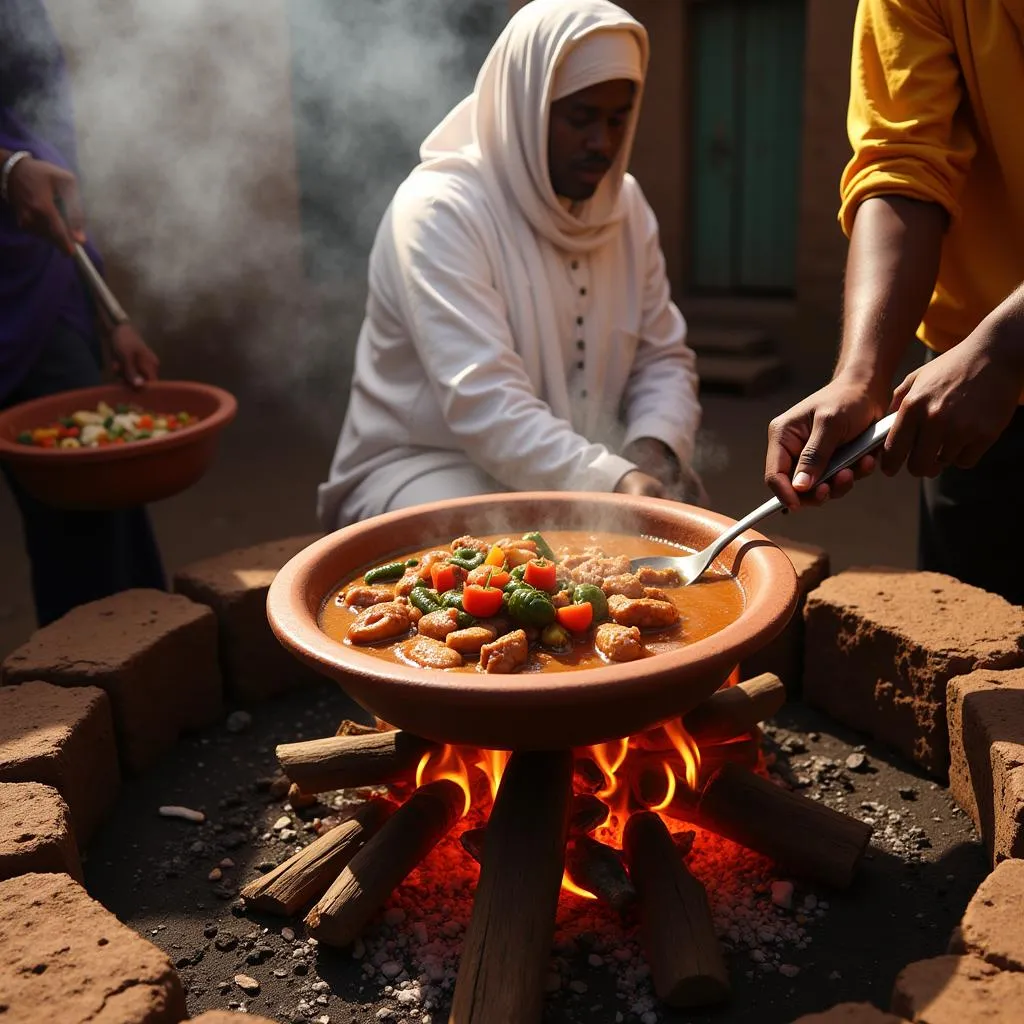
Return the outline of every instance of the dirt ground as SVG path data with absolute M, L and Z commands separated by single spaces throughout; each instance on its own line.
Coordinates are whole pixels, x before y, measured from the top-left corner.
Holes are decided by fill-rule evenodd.
M 181 973 L 191 1014 L 213 1008 L 242 1009 L 282 1022 L 434 1024 L 446 1019 L 451 980 L 434 1006 L 402 1005 L 399 987 L 405 974 L 392 979 L 371 952 L 379 934 L 400 934 L 378 916 L 366 932 L 367 953 L 307 946 L 301 917 L 287 919 L 244 910 L 236 895 L 242 884 L 283 860 L 313 836 L 273 831 L 282 813 L 297 825 L 324 814 L 323 806 L 293 813 L 258 784 L 275 770 L 274 744 L 330 734 L 354 709 L 331 687 L 254 707 L 250 727 L 236 734 L 221 726 L 185 740 L 151 774 L 125 785 L 117 809 L 89 850 L 85 871 L 88 890 L 116 915 L 166 951 Z M 765 731 L 778 771 L 804 794 L 874 824 L 875 834 L 855 884 L 844 893 L 798 882 L 792 910 L 774 908 L 766 891 L 752 893 L 755 917 L 772 925 L 753 948 L 736 942 L 726 955 L 732 989 L 730 1004 L 713 1012 L 670 1012 L 651 999 L 649 986 L 622 996 L 620 951 L 635 944 L 635 926 L 608 916 L 582 933 L 568 925 L 574 940 L 557 948 L 561 979 L 545 1000 L 547 1024 L 648 1024 L 781 1024 L 846 999 L 888 1005 L 894 979 L 906 963 L 944 953 L 950 933 L 987 870 L 986 856 L 968 820 L 940 787 L 903 762 L 797 703 L 781 712 Z M 404 902 L 429 937 L 453 934 L 455 951 L 467 920 L 475 874 L 464 858 L 424 865 L 424 875 L 456 877 L 442 902 L 412 884 Z M 206 811 L 204 825 L 157 817 L 162 804 L 179 804 Z M 582 901 L 564 894 L 557 914 L 564 929 Z M 808 938 L 801 946 L 782 939 L 781 929 L 802 921 Z M 735 889 L 728 877 L 703 877 L 715 903 L 714 886 Z M 260 991 L 248 996 L 234 980 L 239 974 L 257 981 Z M 218 881 L 207 876 L 226 856 L 231 862 Z M 400 950 L 384 960 L 407 961 Z M 732 871 L 727 856 L 720 872 Z
M 316 531 L 315 490 L 327 471 L 336 438 L 291 410 L 243 399 L 238 419 L 226 431 L 217 461 L 208 475 L 189 491 L 152 506 L 153 519 L 169 573 L 197 559 L 267 540 Z M 878 475 L 859 484 L 854 493 L 831 506 L 774 517 L 763 524 L 764 531 L 823 546 L 830 554 L 834 571 L 857 563 L 911 567 L 916 557 L 917 483 L 906 475 L 890 479 Z M 706 483 L 716 510 L 738 518 L 769 497 L 762 481 L 765 436 L 769 420 L 803 395 L 798 385 L 758 399 L 705 395 L 701 455 Z M 20 521 L 8 490 L 0 488 L 0 658 L 26 639 L 34 628 L 27 565 L 23 550 Z

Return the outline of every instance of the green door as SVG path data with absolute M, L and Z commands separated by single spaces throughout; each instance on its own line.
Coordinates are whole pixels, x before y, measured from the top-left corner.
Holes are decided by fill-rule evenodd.
M 802 118 L 804 27 L 804 0 L 711 0 L 691 5 L 693 99 L 691 283 L 695 291 L 763 294 L 786 293 L 794 290 Z

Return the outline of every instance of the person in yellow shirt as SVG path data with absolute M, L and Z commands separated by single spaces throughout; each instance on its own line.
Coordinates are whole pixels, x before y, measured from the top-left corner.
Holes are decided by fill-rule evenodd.
M 840 222 L 849 237 L 841 347 L 831 382 L 771 422 L 766 457 L 765 481 L 789 509 L 843 495 L 878 462 L 889 476 L 904 466 L 922 478 L 919 567 L 945 573 L 1024 604 L 1024 562 L 1014 552 L 1016 526 L 1024 521 L 1024 193 L 1024 0 L 860 0 L 855 25 L 848 127 L 854 154 L 842 177 Z M 818 478 L 834 450 L 890 410 L 899 414 L 882 450 L 824 484 Z M 925 361 L 892 391 L 893 378 L 915 335 L 928 347 Z

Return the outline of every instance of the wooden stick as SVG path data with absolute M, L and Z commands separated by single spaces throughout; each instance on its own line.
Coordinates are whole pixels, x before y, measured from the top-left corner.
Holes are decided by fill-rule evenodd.
M 376 833 L 392 813 L 394 805 L 382 799 L 375 798 L 360 806 L 353 815 L 330 830 L 268 873 L 251 881 L 240 892 L 246 903 L 259 910 L 290 917 L 304 906 L 321 897 L 340 872 L 364 843 Z
M 336 736 L 359 735 L 365 735 L 374 733 L 379 731 L 376 726 L 366 725 L 354 721 L 350 719 L 343 719 L 335 733 Z
M 514 752 L 505 770 L 486 831 L 483 862 L 471 919 L 463 946 L 449 1024 L 532 1024 L 541 1020 L 550 949 L 563 871 L 571 796 L 572 754 L 565 752 Z
M 578 835 L 569 840 L 566 857 L 566 868 L 570 878 L 575 884 L 591 893 L 601 901 L 620 913 L 629 908 L 636 900 L 636 891 L 625 870 L 619 851 L 586 835 Z
M 785 686 L 774 673 L 764 673 L 736 685 L 719 690 L 683 717 L 683 725 L 691 737 L 700 744 L 721 743 L 750 732 L 761 722 L 775 715 L 786 701 Z
M 280 745 L 276 749 L 277 760 L 291 780 L 306 794 L 388 782 L 414 772 L 424 753 L 437 748 L 436 744 L 404 732 L 394 730 L 389 732 L 376 732 L 332 737 Z
M 630 817 L 624 831 L 624 851 L 639 901 L 641 941 L 650 967 L 655 990 L 660 999 L 673 1007 L 688 1008 L 715 1004 L 729 998 L 729 982 L 704 886 L 692 876 L 683 863 L 676 845 L 658 815 L 652 812 L 637 812 Z
M 369 919 L 393 890 L 426 856 L 455 823 L 463 811 L 465 798 L 461 786 L 451 780 L 440 780 L 418 788 L 372 838 L 360 849 L 305 918 L 308 931 L 321 942 L 334 946 L 347 946 L 356 939 Z
M 609 814 L 608 807 L 596 796 L 588 794 L 578 794 L 573 798 L 571 806 L 569 828 L 570 834 L 590 833 L 604 823 Z
M 794 874 L 838 888 L 845 888 L 851 883 L 870 841 L 872 828 L 859 820 L 786 790 L 737 765 L 726 764 L 709 779 L 695 808 L 683 809 L 683 815 L 676 815 L 671 807 L 663 812 L 690 821 L 769 857 Z

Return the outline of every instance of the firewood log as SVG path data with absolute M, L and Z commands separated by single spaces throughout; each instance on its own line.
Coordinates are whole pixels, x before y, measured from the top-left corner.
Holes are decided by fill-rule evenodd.
M 625 870 L 621 856 L 615 849 L 586 835 L 577 835 L 569 839 L 566 856 L 566 869 L 570 878 L 575 884 L 591 893 L 620 914 L 628 909 L 636 900 L 636 891 Z
M 774 673 L 764 673 L 753 678 L 719 690 L 685 715 L 683 719 L 684 728 L 699 745 L 721 743 L 750 732 L 761 722 L 775 715 L 785 703 L 786 695 L 785 686 Z
M 541 1019 L 550 948 L 563 871 L 571 798 L 572 754 L 567 752 L 514 752 L 503 775 L 486 831 L 483 859 L 471 920 L 464 941 L 449 1024 L 527 1024 Z
M 240 892 L 246 903 L 259 910 L 290 917 L 303 907 L 320 898 L 363 844 L 377 832 L 395 808 L 387 801 L 376 798 L 361 805 L 352 815 L 266 874 L 251 881 Z
M 724 1001 L 729 996 L 729 979 L 715 931 L 706 892 L 703 886 L 685 867 L 678 848 L 658 815 L 652 812 L 639 812 L 630 816 L 624 832 L 624 853 L 638 897 L 641 939 L 657 995 L 671 1007 L 688 1008 L 710 1005 Z
M 571 806 L 569 828 L 570 834 L 577 834 L 590 833 L 604 823 L 608 816 L 608 807 L 598 797 L 587 794 L 578 794 L 573 799 Z
M 437 748 L 436 744 L 405 732 L 392 731 L 331 737 L 280 745 L 276 749 L 277 760 L 289 778 L 306 794 L 319 793 L 339 789 L 385 783 L 414 773 L 424 753 Z
M 451 780 L 441 780 L 419 787 L 356 854 L 305 918 L 308 931 L 321 942 L 333 946 L 347 946 L 357 938 L 370 918 L 393 890 L 426 856 L 457 821 L 465 806 L 465 798 L 463 788 Z
M 838 888 L 850 886 L 870 841 L 872 828 L 859 820 L 787 790 L 737 765 L 726 764 L 708 780 L 698 800 L 665 808 L 663 813 L 701 826 L 767 856 L 794 874 Z
M 359 723 L 349 719 L 344 719 L 339 725 L 335 734 L 336 736 L 359 735 L 367 735 L 379 731 L 376 726 Z

